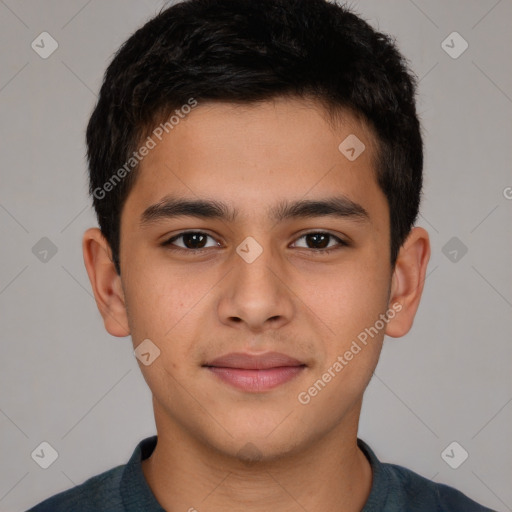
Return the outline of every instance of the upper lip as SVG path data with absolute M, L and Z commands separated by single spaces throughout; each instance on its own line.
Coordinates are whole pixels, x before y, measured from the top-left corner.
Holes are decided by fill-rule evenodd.
M 253 354 L 234 352 L 219 357 L 205 364 L 204 366 L 228 368 L 247 369 L 266 369 L 289 366 L 305 366 L 305 363 L 284 354 L 276 352 L 269 352 L 262 354 Z

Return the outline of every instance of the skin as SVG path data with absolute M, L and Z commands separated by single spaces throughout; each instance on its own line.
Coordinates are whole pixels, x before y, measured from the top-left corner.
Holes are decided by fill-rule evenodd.
M 320 105 L 301 99 L 281 99 L 248 106 L 225 103 L 201 103 L 144 158 L 136 184 L 127 198 L 121 217 L 121 276 L 116 275 L 109 246 L 97 227 L 86 230 L 83 239 L 84 260 L 98 306 L 109 334 L 121 337 L 131 335 L 134 348 L 147 337 L 162 351 L 151 365 L 138 364 L 152 393 L 158 443 L 151 457 L 142 463 L 143 472 L 156 498 L 166 510 L 241 511 L 318 511 L 323 510 L 360 511 L 371 490 L 372 474 L 368 461 L 355 444 L 363 394 L 378 361 L 384 336 L 399 337 L 410 331 L 420 300 L 431 248 L 426 230 L 415 226 L 401 248 L 394 270 L 389 261 L 390 232 L 388 204 L 374 177 L 373 164 L 375 145 L 371 129 L 348 114 L 332 127 Z M 280 351 L 305 363 L 307 367 L 293 379 L 267 392 L 249 393 L 231 387 L 201 365 L 229 352 L 262 353 Z M 236 221 L 185 217 L 164 219 L 142 228 L 139 220 L 144 210 L 168 194 L 184 198 L 221 200 L 239 211 Z M 368 221 L 328 216 L 290 219 L 276 223 L 267 215 L 267 209 L 282 200 L 325 199 L 334 195 L 343 195 L 365 208 L 369 215 Z M 309 389 L 365 329 L 374 324 L 395 303 L 402 308 L 306 406 L 298 401 L 298 394 Z M 367 149 L 352 163 L 337 148 L 349 134 L 356 134 Z M 198 245 L 186 238 L 174 240 L 181 253 L 159 244 L 185 230 L 197 230 L 210 235 Z M 249 264 L 235 251 L 249 235 L 264 249 L 261 255 Z M 324 244 L 304 234 L 326 232 L 351 243 L 340 247 L 336 238 L 327 238 Z M 326 244 L 335 249 L 327 255 L 318 253 Z M 207 247 L 205 254 L 193 255 L 194 247 Z

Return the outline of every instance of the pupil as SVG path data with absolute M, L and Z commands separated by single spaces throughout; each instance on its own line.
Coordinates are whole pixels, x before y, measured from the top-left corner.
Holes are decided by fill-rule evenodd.
M 315 239 L 322 238 L 324 243 L 321 243 L 321 247 L 319 248 L 323 248 L 327 246 L 328 245 L 326 242 L 328 238 L 329 235 L 319 233 L 317 234 L 313 234 L 307 235 Z M 317 247 L 318 249 L 318 246 Z
M 189 241 L 192 239 L 196 240 L 192 242 L 192 248 L 200 248 L 205 244 L 201 245 L 199 242 L 200 247 L 198 247 L 197 240 L 197 238 L 201 237 L 203 238 L 205 237 L 201 234 L 196 233 L 192 234 L 189 234 L 185 236 L 185 238 L 188 242 Z M 187 246 L 190 244 L 186 243 Z
M 192 245 L 192 248 L 202 248 L 204 245 L 204 235 L 197 233 L 190 234 L 186 235 L 185 234 L 186 246 Z M 310 240 L 313 239 L 313 244 L 318 248 L 324 248 L 328 245 L 327 241 L 329 237 L 329 235 L 318 233 L 314 234 L 308 234 L 307 236 Z M 203 244 L 198 240 L 203 237 Z

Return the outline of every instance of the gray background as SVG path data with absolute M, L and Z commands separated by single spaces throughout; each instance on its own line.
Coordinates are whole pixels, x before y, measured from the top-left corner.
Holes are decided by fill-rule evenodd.
M 155 432 L 150 393 L 140 373 L 129 338 L 112 338 L 104 329 L 92 295 L 80 248 L 83 231 L 96 223 L 87 195 L 84 132 L 105 68 L 119 45 L 162 6 L 162 1 L 0 0 L 0 252 L 0 316 L 1 342 L 0 377 L 0 511 L 21 511 L 49 496 L 128 460 L 137 442 Z M 512 117 L 511 0 L 364 1 L 350 3 L 374 26 L 393 35 L 421 81 L 418 104 L 425 137 L 425 196 L 420 223 L 431 235 L 432 253 L 423 299 L 412 330 L 402 339 L 387 338 L 380 362 L 366 394 L 359 434 L 383 461 L 399 463 L 435 481 L 447 483 L 498 511 L 512 510 L 512 390 L 511 367 L 512 285 L 511 187 Z M 455 440 L 470 454 L 458 470 L 447 466 L 440 453 Z M 30 454 L 44 440 L 57 450 L 59 458 L 46 470 L 35 463 Z M 48 31 L 60 46 L 48 59 L 42 59 L 30 46 L 42 31 Z M 456 30 L 470 45 L 456 60 L 447 54 L 440 43 Z M 31 249 L 45 236 L 58 248 L 43 261 Z M 460 41 L 446 43 L 459 49 Z M 462 257 L 462 243 L 469 251 Z M 453 236 L 457 240 L 443 249 Z

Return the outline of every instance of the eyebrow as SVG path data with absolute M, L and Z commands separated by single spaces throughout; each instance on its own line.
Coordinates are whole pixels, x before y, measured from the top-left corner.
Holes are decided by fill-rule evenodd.
M 279 222 L 290 219 L 309 218 L 323 216 L 330 216 L 348 219 L 360 222 L 370 222 L 370 216 L 364 207 L 344 196 L 337 196 L 324 199 L 288 201 L 284 200 L 271 207 L 268 212 L 270 219 Z M 232 208 L 225 203 L 215 200 L 195 200 L 166 196 L 158 202 L 146 208 L 140 217 L 140 226 L 144 228 L 163 220 L 184 216 L 208 219 L 217 219 L 232 222 L 238 217 L 239 212 L 236 208 Z

